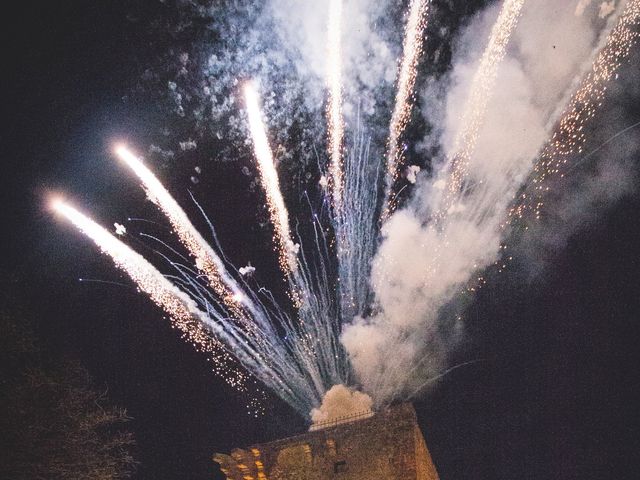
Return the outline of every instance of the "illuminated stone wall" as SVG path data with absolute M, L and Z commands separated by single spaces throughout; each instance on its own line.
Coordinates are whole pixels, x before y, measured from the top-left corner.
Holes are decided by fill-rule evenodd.
M 406 403 L 378 412 L 372 417 L 325 428 L 297 436 L 233 451 L 231 455 L 215 454 L 214 461 L 218 462 L 229 480 L 326 480 L 330 479 L 349 480 L 437 480 L 438 476 L 418 425 L 415 412 L 411 404 Z

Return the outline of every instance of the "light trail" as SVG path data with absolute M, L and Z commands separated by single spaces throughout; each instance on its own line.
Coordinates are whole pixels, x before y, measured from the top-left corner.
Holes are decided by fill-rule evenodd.
M 532 213 L 535 219 L 540 219 L 544 205 L 543 196 L 550 189 L 549 180 L 558 174 L 560 178 L 564 177 L 566 165 L 573 154 L 582 154 L 587 137 L 583 127 L 595 116 L 605 97 L 609 83 L 614 77 L 640 36 L 637 27 L 640 22 L 640 0 L 629 0 L 615 26 L 607 38 L 605 44 L 596 57 L 590 70 L 584 78 L 561 115 L 560 120 L 552 137 L 547 143 L 534 167 L 530 182 L 520 194 L 516 202 L 509 212 L 512 221 L 521 219 L 528 213 Z
M 380 185 L 380 179 L 383 167 L 371 152 L 371 139 L 362 126 L 358 117 L 350 146 L 344 156 L 344 192 L 342 210 L 334 211 L 331 218 L 335 234 L 338 265 L 339 289 L 339 304 L 343 322 L 348 323 L 356 316 L 363 315 L 371 298 L 371 287 L 368 280 L 372 261 L 375 254 L 379 232 L 377 225 L 376 207 L 379 203 L 380 189 L 371 187 Z
M 330 162 L 329 167 L 333 206 L 336 211 L 342 207 L 343 187 L 343 157 L 342 153 L 344 133 L 344 121 L 342 113 L 342 93 L 341 40 L 342 0 L 330 0 L 328 30 L 327 80 L 329 89 L 329 97 L 327 111 Z
M 269 213 L 275 232 L 275 243 L 278 252 L 280 268 L 289 276 L 297 269 L 297 247 L 291 239 L 290 227 L 288 214 L 281 191 L 278 176 L 259 105 L 259 96 L 253 83 L 249 82 L 244 85 L 245 101 L 254 148 L 255 155 L 257 160 L 262 184 L 266 194 Z
M 414 89 L 417 73 L 417 66 L 423 50 L 423 37 L 427 16 L 427 12 L 430 0 L 411 0 L 407 23 L 405 29 L 403 45 L 403 52 L 397 80 L 397 90 L 394 108 L 391 119 L 387 144 L 385 187 L 385 194 L 382 212 L 382 221 L 386 220 L 395 209 L 397 202 L 392 190 L 399 173 L 399 166 L 401 162 L 403 153 L 399 143 L 410 117 L 414 100 Z
M 241 303 L 242 295 L 236 283 L 227 272 L 223 262 L 192 224 L 184 211 L 152 172 L 124 145 L 118 145 L 115 149 L 116 154 L 136 175 L 140 180 L 150 200 L 156 204 L 169 220 L 180 241 L 194 258 L 197 268 L 205 274 L 213 291 L 219 296 L 238 319 L 245 317 Z
M 213 360 L 214 371 L 227 380 L 231 385 L 238 386 L 244 383 L 246 376 L 236 370 L 230 375 L 229 365 L 236 362 L 220 342 L 211 336 L 205 325 L 211 322 L 191 298 L 176 287 L 145 259 L 102 227 L 70 205 L 60 200 L 53 200 L 50 205 L 58 213 L 62 215 L 95 243 L 102 252 L 110 257 L 118 268 L 126 273 L 133 281 L 141 292 L 147 294 L 152 301 L 166 312 L 174 326 L 182 332 L 184 338 L 190 342 L 199 350 L 207 352 Z
M 130 277 L 140 291 L 148 295 L 151 300 L 168 314 L 173 326 L 180 330 L 183 338 L 193 344 L 197 350 L 207 353 L 213 361 L 213 370 L 228 383 L 245 392 L 248 376 L 239 366 L 261 381 L 305 416 L 318 401 L 319 397 L 312 380 L 307 376 L 310 361 L 298 347 L 301 343 L 295 332 L 286 322 L 282 324 L 294 344 L 293 350 L 289 350 L 286 344 L 282 343 L 270 323 L 266 325 L 256 324 L 260 338 L 256 339 L 252 332 L 248 332 L 221 314 L 209 308 L 207 301 L 200 301 L 208 307 L 205 312 L 191 296 L 180 289 L 144 258 L 88 217 L 61 200 L 53 200 L 50 205 L 58 213 L 62 215 L 95 243 L 102 252 L 111 258 L 116 266 Z M 189 276 L 185 275 L 181 283 L 189 283 Z M 282 319 L 276 313 L 275 319 Z
M 488 104 L 491 99 L 495 85 L 499 65 L 504 58 L 509 40 L 517 24 L 525 0 L 505 0 L 498 17 L 492 28 L 488 44 L 484 51 L 478 68 L 475 73 L 471 84 L 469 96 L 466 101 L 460 124 L 462 125 L 454 140 L 453 155 L 448 161 L 449 177 L 443 205 L 437 215 L 441 218 L 449 209 L 463 189 L 468 172 L 469 163 L 474 152 L 480 129 L 484 121 Z
M 289 294 L 298 312 L 299 322 L 296 330 L 299 340 L 297 347 L 301 349 L 298 357 L 307 362 L 306 369 L 313 381 L 317 391 L 321 394 L 333 384 L 325 385 L 323 379 L 330 378 L 334 384 L 344 381 L 347 372 L 345 356 L 338 340 L 340 327 L 329 288 L 330 283 L 326 273 L 327 269 L 320 245 L 324 233 L 316 231 L 314 244 L 315 250 L 318 254 L 315 265 L 317 271 L 313 272 L 306 255 L 291 238 L 288 214 L 281 192 L 278 177 L 259 105 L 259 99 L 254 84 L 250 82 L 244 86 L 245 100 L 256 159 L 257 158 L 261 181 L 266 194 L 270 216 L 275 232 L 274 243 L 277 249 L 280 267 L 286 275 L 290 287 Z

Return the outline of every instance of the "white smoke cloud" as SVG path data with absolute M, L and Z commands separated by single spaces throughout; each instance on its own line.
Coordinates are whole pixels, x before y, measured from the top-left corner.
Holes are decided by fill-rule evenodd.
M 415 394 L 446 365 L 448 349 L 461 336 L 461 321 L 452 309 L 444 310 L 475 282 L 484 269 L 500 258 L 505 232 L 505 213 L 510 201 L 529 173 L 537 154 L 549 137 L 560 110 L 590 62 L 594 52 L 609 24 L 597 19 L 598 11 L 587 9 L 589 2 L 560 6 L 556 0 L 525 2 L 522 16 L 509 45 L 506 57 L 500 66 L 496 83 L 469 167 L 468 176 L 471 188 L 452 203 L 444 219 L 437 226 L 428 220 L 442 199 L 447 163 L 444 158 L 433 160 L 434 174 L 428 179 L 419 180 L 413 197 L 405 208 L 395 214 L 383 228 L 383 240 L 374 262 L 371 279 L 378 306 L 376 313 L 367 319 L 359 318 L 344 328 L 342 338 L 362 387 L 372 395 L 377 403 Z M 435 92 L 440 95 L 424 99 L 426 105 L 440 104 L 425 112 L 430 123 L 442 125 L 439 138 L 426 139 L 427 144 L 435 139 L 443 148 L 445 157 L 452 158 L 455 134 L 461 129 L 460 118 L 478 62 L 500 5 L 494 5 L 475 17 L 460 39 L 450 76 L 441 82 L 428 85 L 425 96 Z M 584 195 L 591 195 L 587 185 Z
M 366 394 L 343 385 L 335 385 L 324 394 L 321 406 L 312 410 L 311 415 L 312 424 L 310 430 L 318 429 L 320 423 L 333 422 L 348 421 L 350 417 L 357 415 L 368 416 L 373 415 L 372 411 L 373 402 L 370 396 Z
M 405 170 L 405 177 L 408 182 L 412 184 L 415 184 L 417 180 L 417 176 L 421 169 L 419 166 L 415 165 L 409 165 Z
M 126 230 L 127 231 L 125 226 L 116 222 L 115 224 L 114 222 L 115 233 L 120 236 L 122 236 L 126 234 Z
M 255 273 L 256 269 L 255 267 L 254 267 L 250 264 L 246 265 L 248 266 L 240 267 L 238 271 L 239 272 L 241 276 L 248 277 L 246 276 L 251 276 Z

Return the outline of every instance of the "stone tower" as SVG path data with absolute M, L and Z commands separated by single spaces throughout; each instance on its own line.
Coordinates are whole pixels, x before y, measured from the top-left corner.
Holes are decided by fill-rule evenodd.
M 217 454 L 213 457 L 229 480 L 388 480 L 438 480 L 438 475 L 417 422 L 416 413 L 411 404 L 405 403 L 375 413 L 367 412 L 358 416 L 323 425 L 313 431 L 296 436 L 232 451 L 231 455 Z

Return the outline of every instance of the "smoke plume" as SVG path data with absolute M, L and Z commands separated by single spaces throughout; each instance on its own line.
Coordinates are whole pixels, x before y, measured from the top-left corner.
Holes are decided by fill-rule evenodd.
M 623 9 L 625 2 L 586 0 L 530 0 L 526 1 L 498 71 L 468 162 L 463 192 L 448 202 L 446 198 L 452 159 L 456 159 L 456 138 L 465 127 L 462 121 L 474 77 L 503 2 L 494 2 L 471 19 L 455 41 L 451 67 L 444 76 L 419 78 L 423 83 L 418 92 L 425 122 L 433 127 L 417 146 L 427 168 L 409 167 L 404 173 L 412 193 L 406 204 L 383 225 L 380 246 L 371 266 L 370 284 L 376 301 L 367 315 L 343 319 L 342 343 L 347 351 L 358 383 L 370 396 L 363 397 L 343 385 L 331 388 L 313 415 L 316 423 L 361 409 L 365 398 L 379 405 L 392 400 L 414 396 L 448 366 L 450 353 L 464 336 L 464 307 L 484 280 L 486 268 L 518 254 L 532 271 L 538 271 L 551 250 L 561 248 L 568 235 L 633 188 L 632 170 L 638 146 L 628 143 L 624 152 L 614 143 L 607 143 L 570 174 L 546 200 L 545 219 L 529 223 L 527 233 L 514 241 L 506 214 L 516 194 L 527 183 L 538 156 L 555 129 L 563 109 Z M 151 152 L 169 159 L 207 146 L 222 159 L 248 156 L 246 122 L 238 97 L 239 80 L 254 78 L 260 91 L 271 142 L 282 172 L 291 165 L 316 164 L 324 132 L 323 108 L 326 101 L 327 3 L 302 0 L 272 0 L 260 4 L 206 7 L 191 1 L 197 18 L 206 17 L 225 41 L 201 51 L 175 52 L 177 67 L 165 89 L 177 117 L 191 119 L 199 138 L 153 148 Z M 358 121 L 373 137 L 371 152 L 382 156 L 388 125 L 381 125 L 388 117 L 402 41 L 401 21 L 392 1 L 356 0 L 344 2 L 342 34 L 343 107 L 348 133 Z M 633 123 L 618 105 L 595 121 L 604 127 L 598 135 L 592 126 L 593 141 L 603 143 Z M 639 98 L 633 81 L 611 85 L 607 98 Z M 426 51 L 432 51 L 431 38 L 427 38 Z M 327 177 L 320 177 L 320 185 L 326 187 Z
M 317 429 L 322 424 L 329 422 L 340 422 L 349 421 L 349 417 L 358 416 L 369 416 L 373 415 L 372 410 L 373 400 L 366 394 L 355 390 L 344 385 L 335 385 L 326 392 L 319 408 L 314 408 L 311 412 L 311 419 L 312 421 L 311 430 Z
M 361 385 L 379 403 L 416 394 L 447 365 L 447 355 L 464 334 L 461 307 L 483 281 L 483 271 L 499 260 L 505 261 L 504 247 L 509 231 L 506 213 L 515 195 L 527 179 L 538 154 L 553 131 L 562 108 L 585 72 L 619 12 L 612 14 L 598 4 L 560 5 L 555 0 L 545 0 L 526 3 L 499 70 L 495 86 L 468 166 L 464 191 L 448 206 L 444 202 L 451 158 L 455 158 L 454 138 L 465 125 L 460 124 L 470 86 L 500 6 L 495 4 L 476 16 L 459 39 L 450 73 L 444 80 L 429 83 L 423 92 L 426 120 L 442 127 L 424 141 L 425 152 L 440 145 L 442 156 L 431 159 L 432 175 L 419 175 L 415 191 L 405 208 L 398 212 L 383 226 L 382 243 L 374 260 L 371 280 L 377 303 L 375 313 L 367 318 L 358 318 L 344 329 L 342 337 Z M 612 156 L 605 159 L 580 182 L 575 183 L 558 214 L 563 218 L 575 218 L 585 205 L 608 202 L 629 186 L 628 177 L 629 162 Z M 615 126 L 624 127 L 624 119 L 613 119 Z

